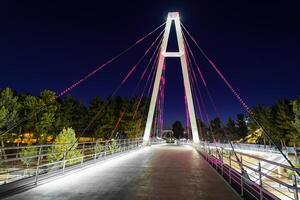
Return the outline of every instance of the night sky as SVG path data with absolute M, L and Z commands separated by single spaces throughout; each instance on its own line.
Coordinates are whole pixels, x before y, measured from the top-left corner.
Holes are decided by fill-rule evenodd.
M 295 1 L 246 1 L 162 1 L 119 1 L 82 1 L 78 4 L 74 1 L 7 1 L 0 2 L 0 88 L 11 87 L 19 92 L 29 92 L 36 95 L 43 89 L 49 89 L 59 92 L 92 70 L 99 64 L 103 63 L 164 22 L 169 11 L 180 11 L 182 22 L 197 39 L 201 46 L 217 65 L 250 106 L 260 103 L 270 105 L 282 98 L 294 99 L 300 96 L 300 55 L 300 13 Z M 151 37 L 140 46 L 127 54 L 73 90 L 71 94 L 87 103 L 92 98 L 99 95 L 105 98 L 112 93 L 126 73 L 139 58 L 155 37 Z M 165 118 L 167 126 L 177 119 L 185 121 L 182 77 L 179 60 L 173 59 L 167 61 L 166 81 Z M 222 81 L 205 61 L 200 56 L 196 48 L 192 48 L 196 54 L 220 113 L 223 119 L 241 112 L 242 108 Z M 117 95 L 130 96 L 136 81 L 140 75 L 138 70 Z M 215 117 L 212 107 L 208 105 L 209 115 Z M 146 65 L 140 65 L 140 72 Z M 176 41 L 172 36 L 170 43 Z

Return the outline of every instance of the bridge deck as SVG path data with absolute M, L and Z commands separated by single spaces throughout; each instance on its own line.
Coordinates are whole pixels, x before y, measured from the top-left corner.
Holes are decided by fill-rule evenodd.
M 201 157 L 195 150 L 190 147 L 165 145 L 163 146 L 154 146 L 142 149 L 124 156 L 105 162 L 75 173 L 71 174 L 21 193 L 15 195 L 7 198 L 16 200 L 20 199 L 37 199 L 41 200 L 52 199 L 73 199 L 71 200 L 87 199 L 91 200 L 96 199 L 172 199 L 172 200 L 179 199 L 239 199 L 238 195 L 225 183 Z

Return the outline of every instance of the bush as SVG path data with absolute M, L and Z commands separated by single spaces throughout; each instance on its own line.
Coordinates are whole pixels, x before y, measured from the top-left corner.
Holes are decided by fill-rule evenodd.
M 63 129 L 55 139 L 53 145 L 49 150 L 49 154 L 48 158 L 49 162 L 54 162 L 63 160 L 65 155 L 65 159 L 70 161 L 66 162 L 70 164 L 76 163 L 80 161 L 82 156 L 81 152 L 77 149 L 78 143 L 78 142 L 76 138 L 75 131 L 71 128 L 63 128 Z M 79 158 L 77 159 L 72 159 L 74 158 Z M 71 159 L 73 160 L 68 160 Z
M 296 174 L 295 173 L 295 172 L 291 170 L 287 170 L 288 178 L 291 179 L 292 179 L 292 175 Z M 293 164 L 295 167 L 296 168 L 300 168 L 300 163 L 293 163 Z
M 112 154 L 117 152 L 119 147 L 117 141 L 116 140 L 112 140 L 112 141 L 109 146 L 109 150 L 111 154 L 112 152 Z
M 30 143 L 27 147 L 22 149 L 20 153 L 21 161 L 25 164 L 27 168 L 37 159 L 38 150 L 37 149 L 39 148 L 30 145 Z

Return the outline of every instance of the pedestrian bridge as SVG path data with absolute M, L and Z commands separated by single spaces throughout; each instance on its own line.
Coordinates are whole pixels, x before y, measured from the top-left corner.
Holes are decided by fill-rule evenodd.
M 199 143 L 191 143 L 185 140 L 179 141 L 175 144 L 166 144 L 164 140 L 154 138 L 150 141 L 151 146 L 144 146 L 141 137 L 133 139 L 78 143 L 77 147 L 72 149 L 69 144 L 51 145 L 37 145 L 29 147 L 9 147 L 4 150 L 9 153 L 7 159 L 3 160 L 6 170 L 1 172 L 0 198 L 15 199 L 125 199 L 182 199 L 186 196 L 190 199 L 234 199 L 242 197 L 246 199 L 298 199 L 300 190 L 299 185 L 298 169 L 290 167 L 287 163 L 283 162 L 280 154 L 271 148 L 258 145 L 235 144 L 229 149 L 228 144 L 203 142 Z M 49 160 L 50 155 L 63 155 L 61 159 L 54 161 Z M 31 150 L 32 154 L 25 157 L 20 153 L 27 149 Z M 27 166 L 22 165 L 24 161 L 31 163 Z M 68 153 L 78 156 L 70 158 Z M 71 152 L 80 152 L 78 155 Z
M 175 145 L 155 145 L 157 146 L 146 147 L 133 152 L 94 165 L 85 169 L 64 176 L 21 193 L 8 197 L 9 200 L 28 199 L 38 200 L 59 199 L 70 199 L 74 200 L 85 199 L 178 199 L 240 199 L 239 195 L 222 179 L 194 148 L 186 145 L 181 146 Z

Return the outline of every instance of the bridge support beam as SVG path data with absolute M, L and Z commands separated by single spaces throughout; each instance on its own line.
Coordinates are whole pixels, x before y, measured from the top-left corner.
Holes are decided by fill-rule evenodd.
M 169 12 L 166 23 L 165 30 L 160 50 L 159 60 L 154 83 L 151 99 L 144 135 L 143 140 L 145 145 L 149 144 L 150 135 L 153 121 L 155 107 L 157 99 L 159 88 L 165 57 L 179 57 L 181 62 L 185 92 L 187 100 L 187 104 L 190 120 L 193 138 L 194 143 L 200 143 L 195 113 L 193 99 L 191 91 L 190 82 L 188 72 L 188 66 L 185 51 L 184 41 L 181 28 L 180 20 L 178 12 Z M 166 52 L 170 31 L 171 25 L 174 20 L 175 25 L 177 40 L 178 42 L 179 52 Z

